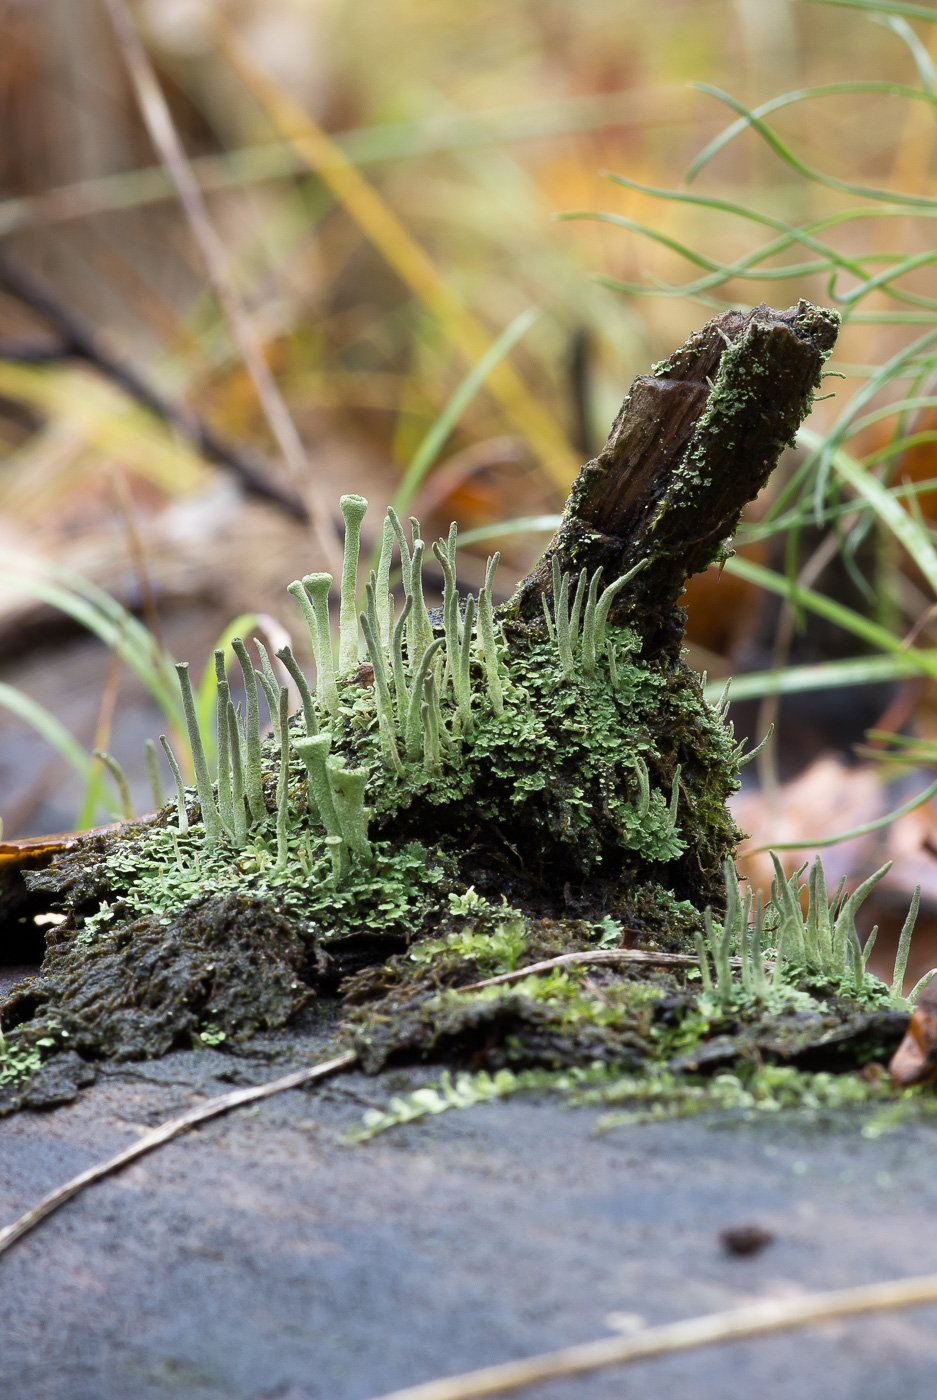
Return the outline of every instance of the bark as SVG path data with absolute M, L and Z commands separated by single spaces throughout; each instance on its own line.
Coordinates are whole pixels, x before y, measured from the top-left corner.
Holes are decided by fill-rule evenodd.
M 561 528 L 532 573 L 524 580 L 504 610 L 506 620 L 534 623 L 542 616 L 542 595 L 550 599 L 553 556 L 573 575 L 602 566 L 606 583 L 646 560 L 644 569 L 620 595 L 611 620 L 638 627 L 646 658 L 663 653 L 675 660 L 682 640 L 684 614 L 675 606 L 688 577 L 724 557 L 744 506 L 759 493 L 811 407 L 824 362 L 833 348 L 840 324 L 837 314 L 802 301 L 781 313 L 762 305 L 745 314 L 729 310 L 714 318 L 650 374 L 637 376 L 599 456 L 582 468 L 571 490 Z

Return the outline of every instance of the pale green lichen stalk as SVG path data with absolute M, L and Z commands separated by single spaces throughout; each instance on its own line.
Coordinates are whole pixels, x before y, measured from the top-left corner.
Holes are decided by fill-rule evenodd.
M 734 862 L 725 861 L 726 911 L 720 927 L 716 925 L 709 907 L 704 912 L 704 933 L 695 933 L 704 992 L 713 994 L 721 1005 L 728 1006 L 740 996 L 766 1001 L 805 979 L 819 980 L 841 987 L 857 999 L 871 997 L 902 1009 L 912 1006 L 937 970 L 926 973 L 906 998 L 902 991 L 911 937 L 920 904 L 920 885 L 916 889 L 899 941 L 890 987 L 866 971 L 878 929 L 873 929 L 863 947 L 856 926 L 856 914 L 870 893 L 891 868 L 888 862 L 846 896 L 844 877 L 830 899 L 821 860 L 818 856 L 810 869 L 806 888 L 808 909 L 804 914 L 801 879 L 807 865 L 786 877 L 777 854 L 771 853 L 776 872 L 767 906 L 749 889 L 743 898 Z M 741 981 L 734 981 L 732 959 L 736 962 Z

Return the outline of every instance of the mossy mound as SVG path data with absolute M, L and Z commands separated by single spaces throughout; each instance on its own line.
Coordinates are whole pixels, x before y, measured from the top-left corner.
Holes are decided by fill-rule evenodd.
M 272 737 L 260 749 L 265 819 L 254 823 L 244 844 L 209 838 L 194 791 L 187 791 L 186 831 L 172 807 L 117 833 L 90 838 L 26 881 L 68 917 L 53 933 L 41 976 L 9 997 L 0 1012 L 12 1044 L 51 1040 L 91 1058 L 146 1058 L 197 1040 L 207 1023 L 231 1044 L 285 1023 L 316 990 L 336 991 L 354 972 L 383 964 L 419 940 L 453 927 L 453 906 L 475 888 L 525 927 L 525 947 L 563 952 L 593 946 L 603 918 L 628 940 L 662 948 L 684 946 L 701 904 L 725 898 L 717 867 L 737 837 L 723 800 L 735 784 L 735 745 L 719 715 L 704 703 L 696 675 L 628 658 L 634 635 L 610 628 L 608 641 L 619 650 L 613 678 L 608 654 L 589 675 L 566 675 L 550 638 L 523 633 L 522 665 L 505 643 L 500 650 L 502 708 L 495 716 L 487 696 L 485 667 L 476 659 L 469 668 L 474 726 L 431 772 L 423 755 L 395 770 L 382 760 L 376 689 L 351 677 L 339 683 L 334 715 L 314 701 L 316 728 L 331 735 L 333 764 L 366 775 L 368 859 L 352 858 L 344 875 L 337 874 L 326 828 L 311 808 L 310 777 L 295 752 L 307 729 L 302 714 L 290 718 L 287 778 L 276 805 L 282 753 Z M 424 1049 L 480 1037 L 486 1010 L 471 1037 L 448 1036 L 426 1027 Z M 500 1011 L 483 1039 L 513 1034 Z M 599 1054 L 601 1037 L 590 1034 L 575 1054 Z M 530 1025 L 543 1023 L 542 1009 L 527 1006 Z
M 307 622 L 316 665 L 315 695 L 288 647 L 279 674 L 260 644 L 257 673 L 241 641 L 233 642 L 245 689 L 243 714 L 232 703 L 226 653 L 216 652 L 216 731 L 203 735 L 185 665 L 178 668 L 195 784 L 185 789 L 173 755 L 178 801 L 148 821 L 84 840 L 44 871 L 24 873 L 32 896 L 63 912 L 39 976 L 5 1000 L 0 1074 L 15 1107 L 66 1057 L 137 1059 L 210 1038 L 231 1048 L 284 1024 L 316 995 L 345 996 L 349 1009 L 338 1032 L 372 1070 L 392 1058 L 442 1057 L 471 1066 L 658 1066 L 695 1053 L 700 1065 L 764 1056 L 786 1062 L 840 1035 L 843 1066 L 877 1055 L 895 1030 L 851 947 L 837 945 L 839 981 L 826 991 L 780 977 L 785 913 L 778 904 L 777 986 L 748 975 L 737 997 L 724 951 L 734 937 L 746 958 L 750 933 L 732 876 L 725 937 L 711 948 L 720 974 L 716 1000 L 680 972 L 591 973 L 577 965 L 505 986 L 472 986 L 547 956 L 634 947 L 689 955 L 712 910 L 722 917 L 738 834 L 725 803 L 738 784 L 739 746 L 678 652 L 683 618 L 676 602 L 685 572 L 726 556 L 724 541 L 808 406 L 834 332 L 830 316 L 802 307 L 719 319 L 634 389 L 603 453 L 579 475 L 559 534 L 542 562 L 499 613 L 493 607 L 494 556 L 478 598 L 458 598 L 455 527 L 432 548 L 444 577 L 442 610 L 427 612 L 421 576 L 426 543 L 389 511 L 361 617 L 356 600 L 362 497 L 342 497 L 347 529 L 336 665 L 329 616 L 330 576 L 314 574 L 288 585 Z M 388 592 L 395 548 L 403 581 L 403 611 Z M 261 737 L 258 682 L 267 699 L 273 735 Z M 674 406 L 672 432 L 661 427 L 667 403 Z M 292 714 L 287 677 L 301 702 Z
M 309 1001 L 318 971 L 315 952 L 293 924 L 265 902 L 234 891 L 221 898 L 203 894 L 172 916 L 146 916 L 117 921 L 90 940 L 60 934 L 49 948 L 39 976 L 12 993 L 3 1005 L 7 1032 L 28 1025 L 31 1039 L 46 1037 L 92 1059 L 104 1055 L 116 1061 L 152 1058 L 189 1045 L 202 1036 L 237 1041 L 283 1025 Z

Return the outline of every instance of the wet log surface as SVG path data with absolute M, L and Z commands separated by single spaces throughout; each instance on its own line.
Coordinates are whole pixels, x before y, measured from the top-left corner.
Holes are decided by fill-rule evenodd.
M 55 1400 L 360 1400 L 433 1377 L 608 1335 L 609 1313 L 635 1314 L 651 1325 L 810 1288 L 833 1288 L 937 1269 L 937 1190 L 932 1169 L 937 1133 L 924 1125 L 868 1141 L 849 1115 L 822 1129 L 769 1115 L 748 1123 L 729 1115 L 621 1128 L 595 1137 L 596 1112 L 525 1098 L 449 1113 L 353 1148 L 336 1145 L 337 1133 L 358 1122 L 365 1107 L 426 1082 L 427 1070 L 409 1070 L 379 1083 L 351 1074 L 312 1093 L 293 1092 L 210 1124 L 86 1193 L 16 1246 L 0 1265 L 1 1396 Z M 612 1400 L 641 1395 L 778 1400 L 931 1400 L 937 1349 L 933 1308 L 701 1351 L 525 1391 L 530 1400 Z M 0 1125 L 0 1217 L 5 1223 L 67 1177 L 128 1144 L 142 1131 L 235 1084 L 271 1079 L 321 1051 L 321 1033 L 296 1031 L 280 1038 L 276 1062 L 205 1051 L 108 1071 L 92 1094 L 54 1114 L 25 1113 Z M 719 1232 L 748 1224 L 769 1232 L 774 1242 L 746 1258 L 726 1253 Z

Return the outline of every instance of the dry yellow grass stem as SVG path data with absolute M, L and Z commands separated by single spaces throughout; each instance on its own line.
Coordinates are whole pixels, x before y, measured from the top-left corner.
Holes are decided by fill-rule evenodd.
M 245 1104 L 256 1102 L 287 1090 L 297 1088 L 352 1067 L 358 1059 L 356 1052 L 348 1052 L 329 1061 L 297 1071 L 273 1081 L 235 1091 L 197 1106 L 175 1119 L 167 1121 L 109 1159 L 87 1169 L 50 1193 L 15 1221 L 0 1231 L 0 1255 L 46 1218 L 87 1187 L 118 1171 L 194 1126 Z
M 462 992 L 471 991 L 521 980 L 525 977 L 569 965 L 607 965 L 626 964 L 662 967 L 694 968 L 699 966 L 699 957 L 692 955 L 646 952 L 638 950 L 597 950 L 593 952 L 573 952 L 542 961 L 496 976 L 458 988 Z M 741 958 L 731 957 L 727 960 L 730 967 L 737 970 L 742 967 Z
M 471 364 L 477 362 L 491 346 L 491 337 L 468 309 L 434 263 L 368 181 L 292 95 L 258 64 L 235 30 L 217 10 L 211 10 L 210 26 L 213 42 L 275 126 L 322 181 L 409 288 L 434 315 L 447 335 Z M 512 366 L 503 360 L 489 375 L 488 386 L 538 455 L 549 478 L 565 495 L 580 463 L 577 455 L 554 417 L 540 404 Z
M 295 490 L 300 493 L 325 561 L 335 575 L 341 568 L 341 554 L 329 524 L 330 508 L 313 476 L 301 439 L 264 356 L 258 335 L 231 277 L 227 253 L 214 224 L 175 127 L 166 100 L 124 0 L 105 0 L 145 125 L 156 150 L 166 166 L 218 300 L 252 382 L 265 417 L 281 451 Z
M 937 1302 L 937 1274 L 922 1276 L 790 1298 L 760 1302 L 732 1310 L 657 1327 L 634 1336 L 608 1338 L 413 1386 L 383 1395 L 375 1400 L 472 1400 L 519 1391 L 535 1384 L 707 1345 L 806 1326 L 838 1318 Z

